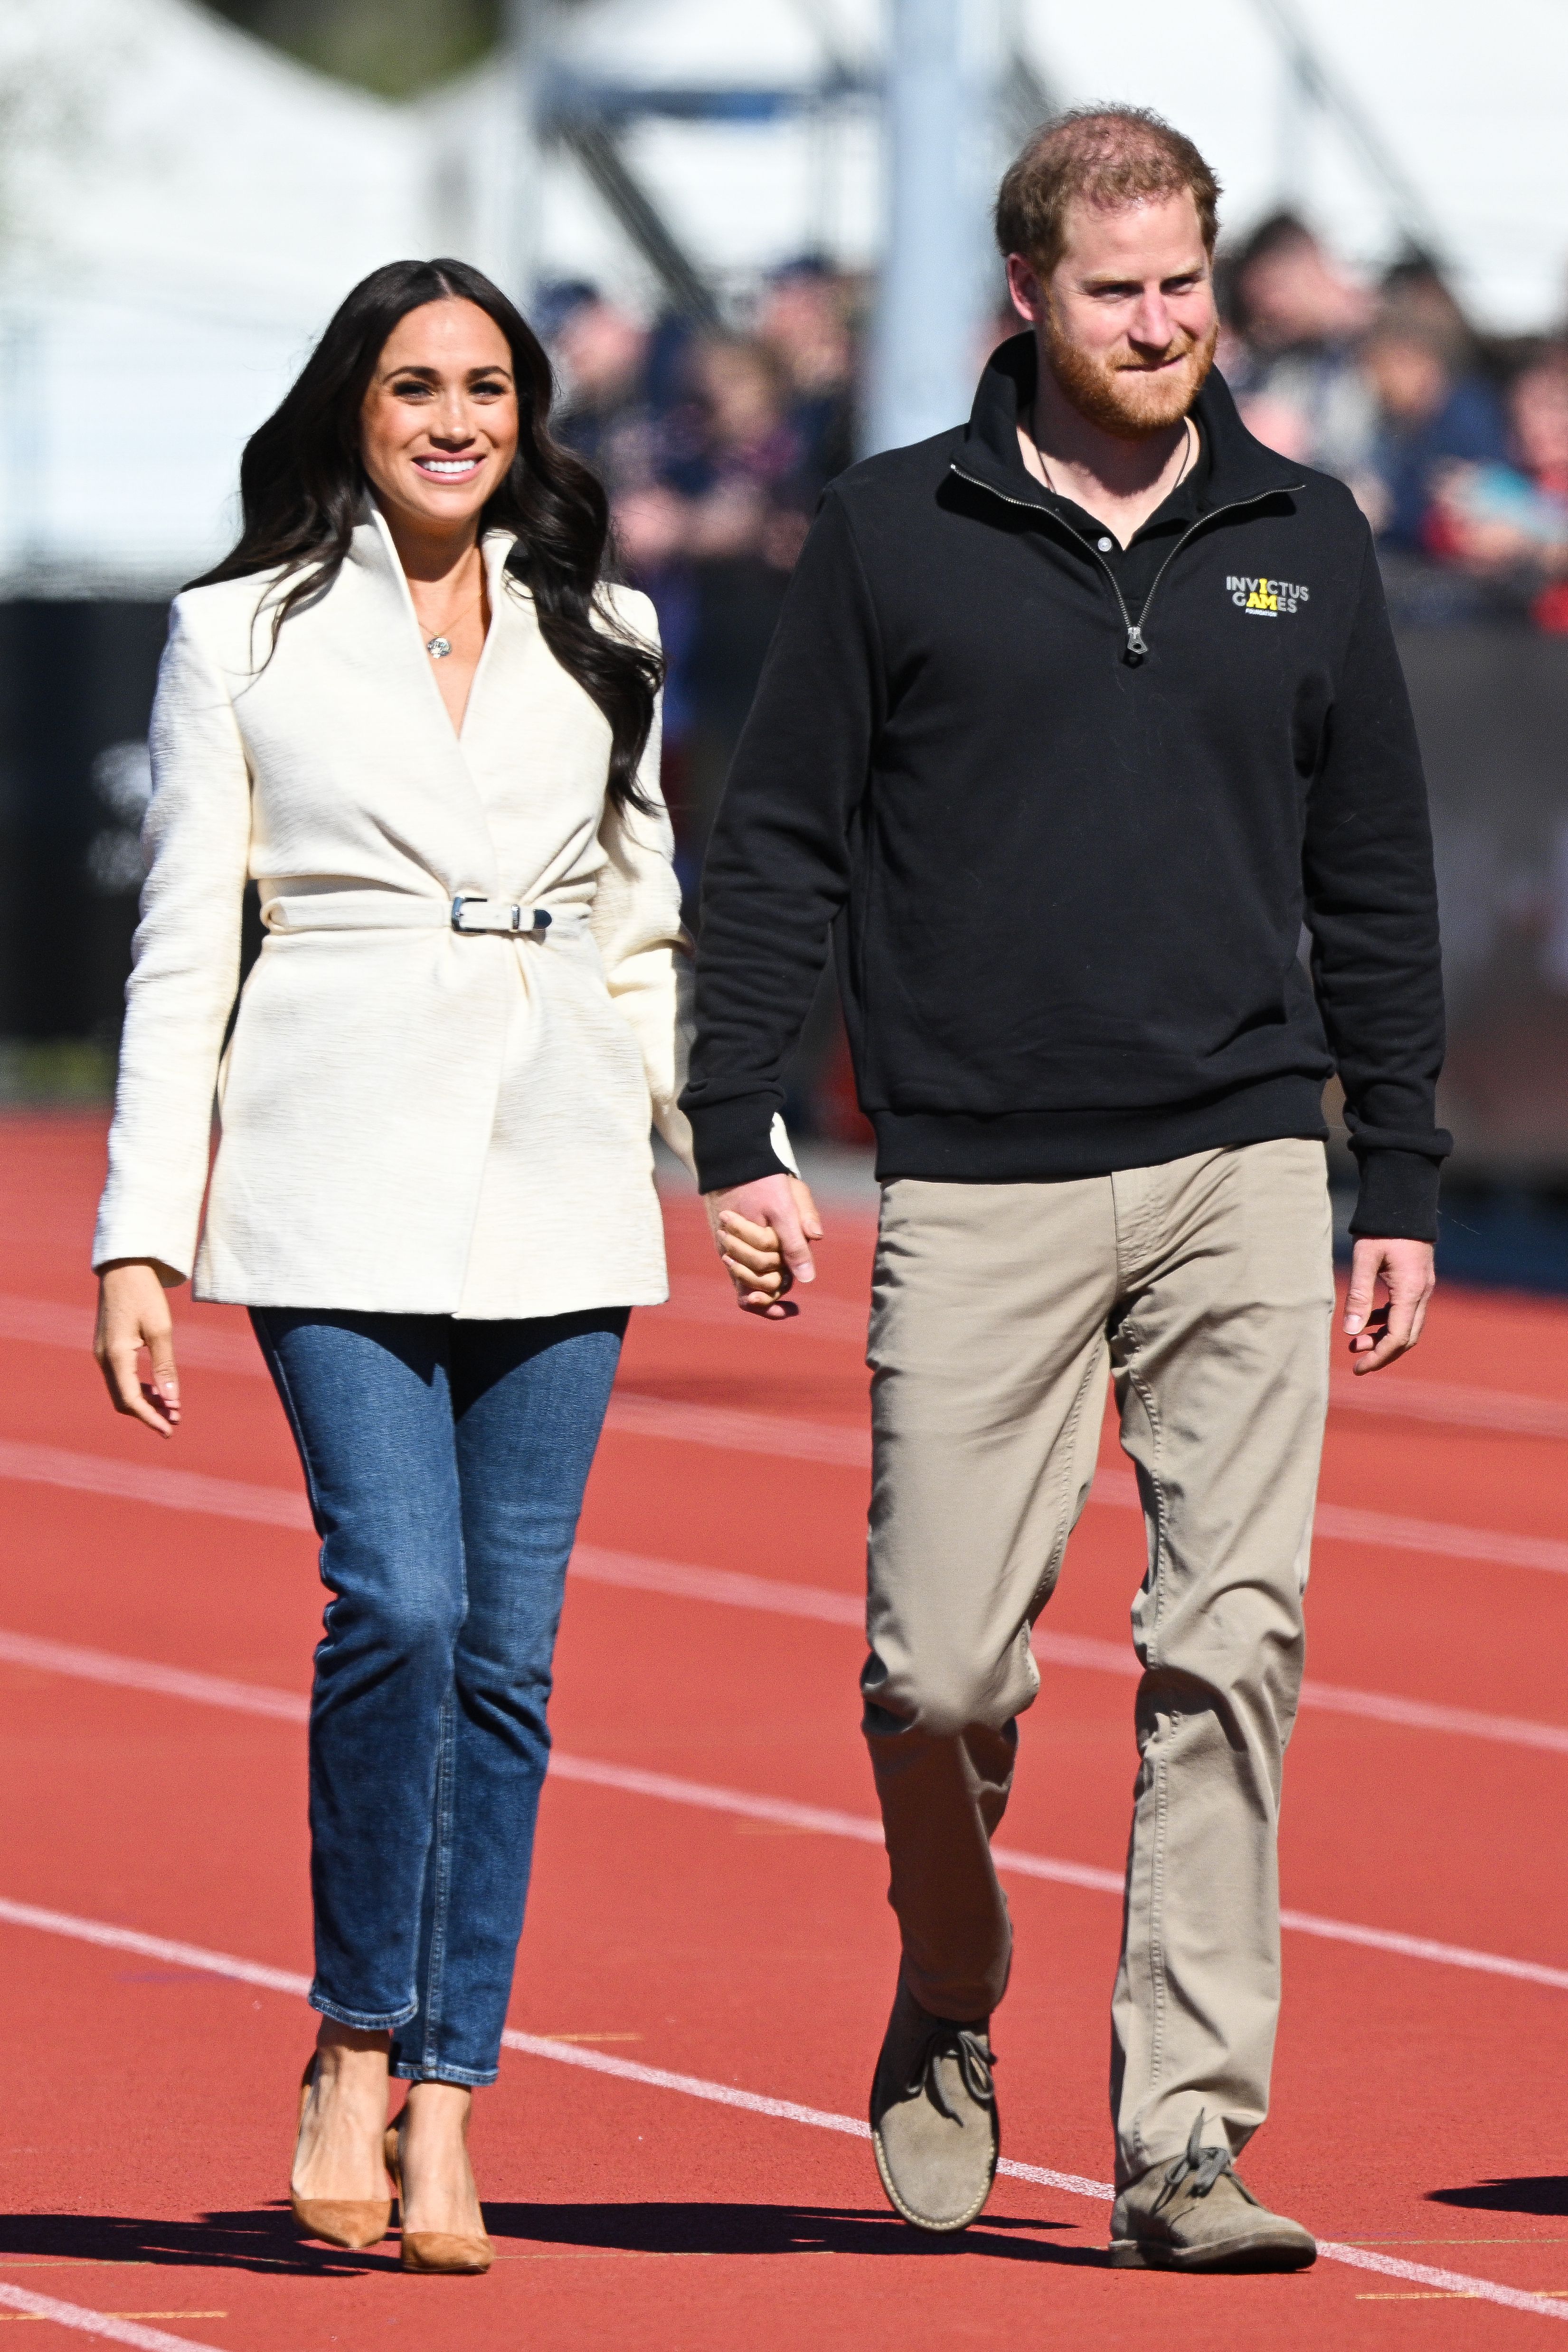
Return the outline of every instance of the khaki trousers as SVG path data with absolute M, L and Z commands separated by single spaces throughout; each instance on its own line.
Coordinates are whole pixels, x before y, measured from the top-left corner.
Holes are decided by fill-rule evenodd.
M 1322 1145 L 1286 1139 L 1086 1180 L 1019 1185 L 894 1181 L 883 1189 L 870 1336 L 874 1436 L 864 1722 L 883 1819 L 906 1984 L 937 2015 L 972 2021 L 998 2006 L 1009 1978 L 1012 1931 L 988 1849 L 1009 1798 L 1019 1716 L 1040 1687 L 1029 1641 L 1092 1483 L 1109 1373 L 1144 1502 L 1149 1564 L 1133 1609 L 1138 1749 L 1122 1951 L 1113 2000 L 1112 2099 L 1120 2185 L 1181 2151 L 1200 2107 L 1238 2155 L 1266 2114 L 1280 1990 L 1276 1832 L 1283 1757 L 1300 1692 L 1310 1533 L 1324 1422 L 1333 1293 L 1330 1215 Z

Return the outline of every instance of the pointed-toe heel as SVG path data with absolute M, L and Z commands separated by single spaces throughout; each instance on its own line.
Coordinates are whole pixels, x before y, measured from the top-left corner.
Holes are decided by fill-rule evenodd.
M 289 2201 L 296 2225 L 303 2237 L 326 2242 L 339 2250 L 359 2252 L 374 2245 L 386 2235 L 391 2221 L 391 2200 L 355 2200 L 305 2198 L 297 2193 L 290 2184 Z M 303 2074 L 297 2120 L 301 2125 L 315 2077 L 317 2060 L 313 2054 Z
M 429 2231 L 409 2231 L 404 2228 L 401 2237 L 401 2267 L 406 2273 L 426 2274 L 480 2274 L 487 2271 L 494 2259 L 493 2246 L 487 2236 Z M 383 2146 L 384 2161 L 401 2203 L 402 2198 L 400 2122 L 389 2125 Z
M 493 2262 L 493 2247 L 487 2236 L 476 2237 L 451 2233 L 405 2231 L 402 2236 L 401 2267 L 404 2272 L 423 2273 L 480 2274 L 487 2271 Z

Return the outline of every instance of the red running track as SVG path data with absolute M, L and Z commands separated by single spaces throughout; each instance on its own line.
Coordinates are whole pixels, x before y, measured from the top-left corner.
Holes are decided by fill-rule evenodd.
M 308 1963 L 299 1710 L 320 1606 L 288 1439 L 234 1310 L 185 1308 L 187 1423 L 169 1448 L 111 1417 L 74 1338 L 92 1289 L 83 1266 L 102 1152 L 98 1121 L 12 1119 L 0 1126 L 0 1465 L 87 1458 L 89 1484 L 0 1477 L 0 1679 L 8 1832 L 0 1875 L 0 1975 L 8 2034 L 0 2229 L 0 2325 L 37 2324 L 48 2340 L 246 2347 L 418 2346 L 780 2352 L 806 2344 L 875 2352 L 1073 2337 L 1094 2347 L 1546 2345 L 1568 2313 L 1568 2127 L 1563 2121 L 1568 1939 L 1563 1470 L 1568 1469 L 1568 1309 L 1537 1301 L 1446 1293 L 1416 1369 L 1383 1375 L 1384 1411 L 1348 1400 L 1332 1416 L 1312 1600 L 1311 1675 L 1339 1700 L 1307 1708 L 1292 1748 L 1285 1822 L 1286 2002 L 1271 2120 L 1247 2173 L 1341 2251 L 1299 2279 L 1177 2280 L 1104 2269 L 1105 2017 L 1133 1764 L 1128 1679 L 1112 1666 L 1142 1562 L 1133 1513 L 1092 1507 L 1043 1628 L 1044 1671 L 1006 1831 L 1019 1959 L 998 2031 L 1006 2153 L 1019 2168 L 961 2242 L 921 2242 L 884 2210 L 858 2123 L 895 1954 L 855 1716 L 865 1381 L 855 1338 L 871 1237 L 864 1216 L 838 1213 L 800 1322 L 768 1330 L 727 1313 L 691 1204 L 671 1207 L 676 1306 L 634 1318 L 616 1420 L 595 1470 L 560 1647 L 556 1737 L 573 1770 L 551 1780 L 501 2084 L 479 2102 L 475 2153 L 500 2258 L 486 2281 L 403 2280 L 392 2244 L 356 2259 L 296 2244 L 283 2203 L 293 2077 L 311 2033 L 296 1986 Z M 1461 1532 L 1431 1552 L 1347 1534 L 1394 1521 Z M 193 1509 L 157 1499 L 156 1480 L 176 1470 L 211 1479 Z M 1372 1933 L 1370 1945 L 1305 1931 L 1325 1921 Z

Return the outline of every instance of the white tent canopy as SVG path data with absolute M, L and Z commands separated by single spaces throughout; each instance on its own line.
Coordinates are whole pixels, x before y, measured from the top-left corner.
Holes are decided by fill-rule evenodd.
M 349 285 L 398 254 L 457 251 L 507 278 L 527 215 L 536 276 L 588 276 L 651 306 L 657 282 L 573 157 L 557 147 L 537 164 L 519 138 L 515 88 L 497 65 L 416 106 L 394 107 L 328 82 L 235 32 L 189 0 L 6 0 L 0 33 L 0 593 L 160 593 L 212 558 L 231 530 L 237 452 Z M 754 94 L 748 119 L 691 119 L 668 108 L 631 117 L 622 152 L 680 242 L 716 282 L 731 286 L 809 247 L 857 268 L 875 265 L 881 209 L 874 79 L 881 13 L 871 0 L 584 0 L 569 15 L 561 62 L 570 77 L 625 90 Z M 1568 238 L 1568 11 L 1556 0 L 1496 0 L 1483 18 L 1448 0 L 1312 0 L 1310 36 L 1323 67 L 1366 119 L 1483 324 L 1510 331 L 1548 326 L 1562 315 Z M 1303 102 L 1273 26 L 1278 0 L 1190 0 L 1183 10 L 1125 0 L 1115 10 L 1061 7 L 1057 0 L 969 0 L 1069 103 L 1107 98 L 1155 105 L 1197 138 L 1226 183 L 1225 219 L 1237 230 L 1282 199 L 1298 204 L 1353 261 L 1375 267 L 1402 243 L 1401 208 L 1337 118 Z

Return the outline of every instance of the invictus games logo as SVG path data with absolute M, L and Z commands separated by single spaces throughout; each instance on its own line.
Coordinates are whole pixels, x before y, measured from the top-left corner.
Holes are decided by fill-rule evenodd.
M 1233 604 L 1251 615 L 1276 617 L 1281 614 L 1293 614 L 1310 599 L 1308 586 L 1275 578 L 1229 575 L 1225 582 Z

